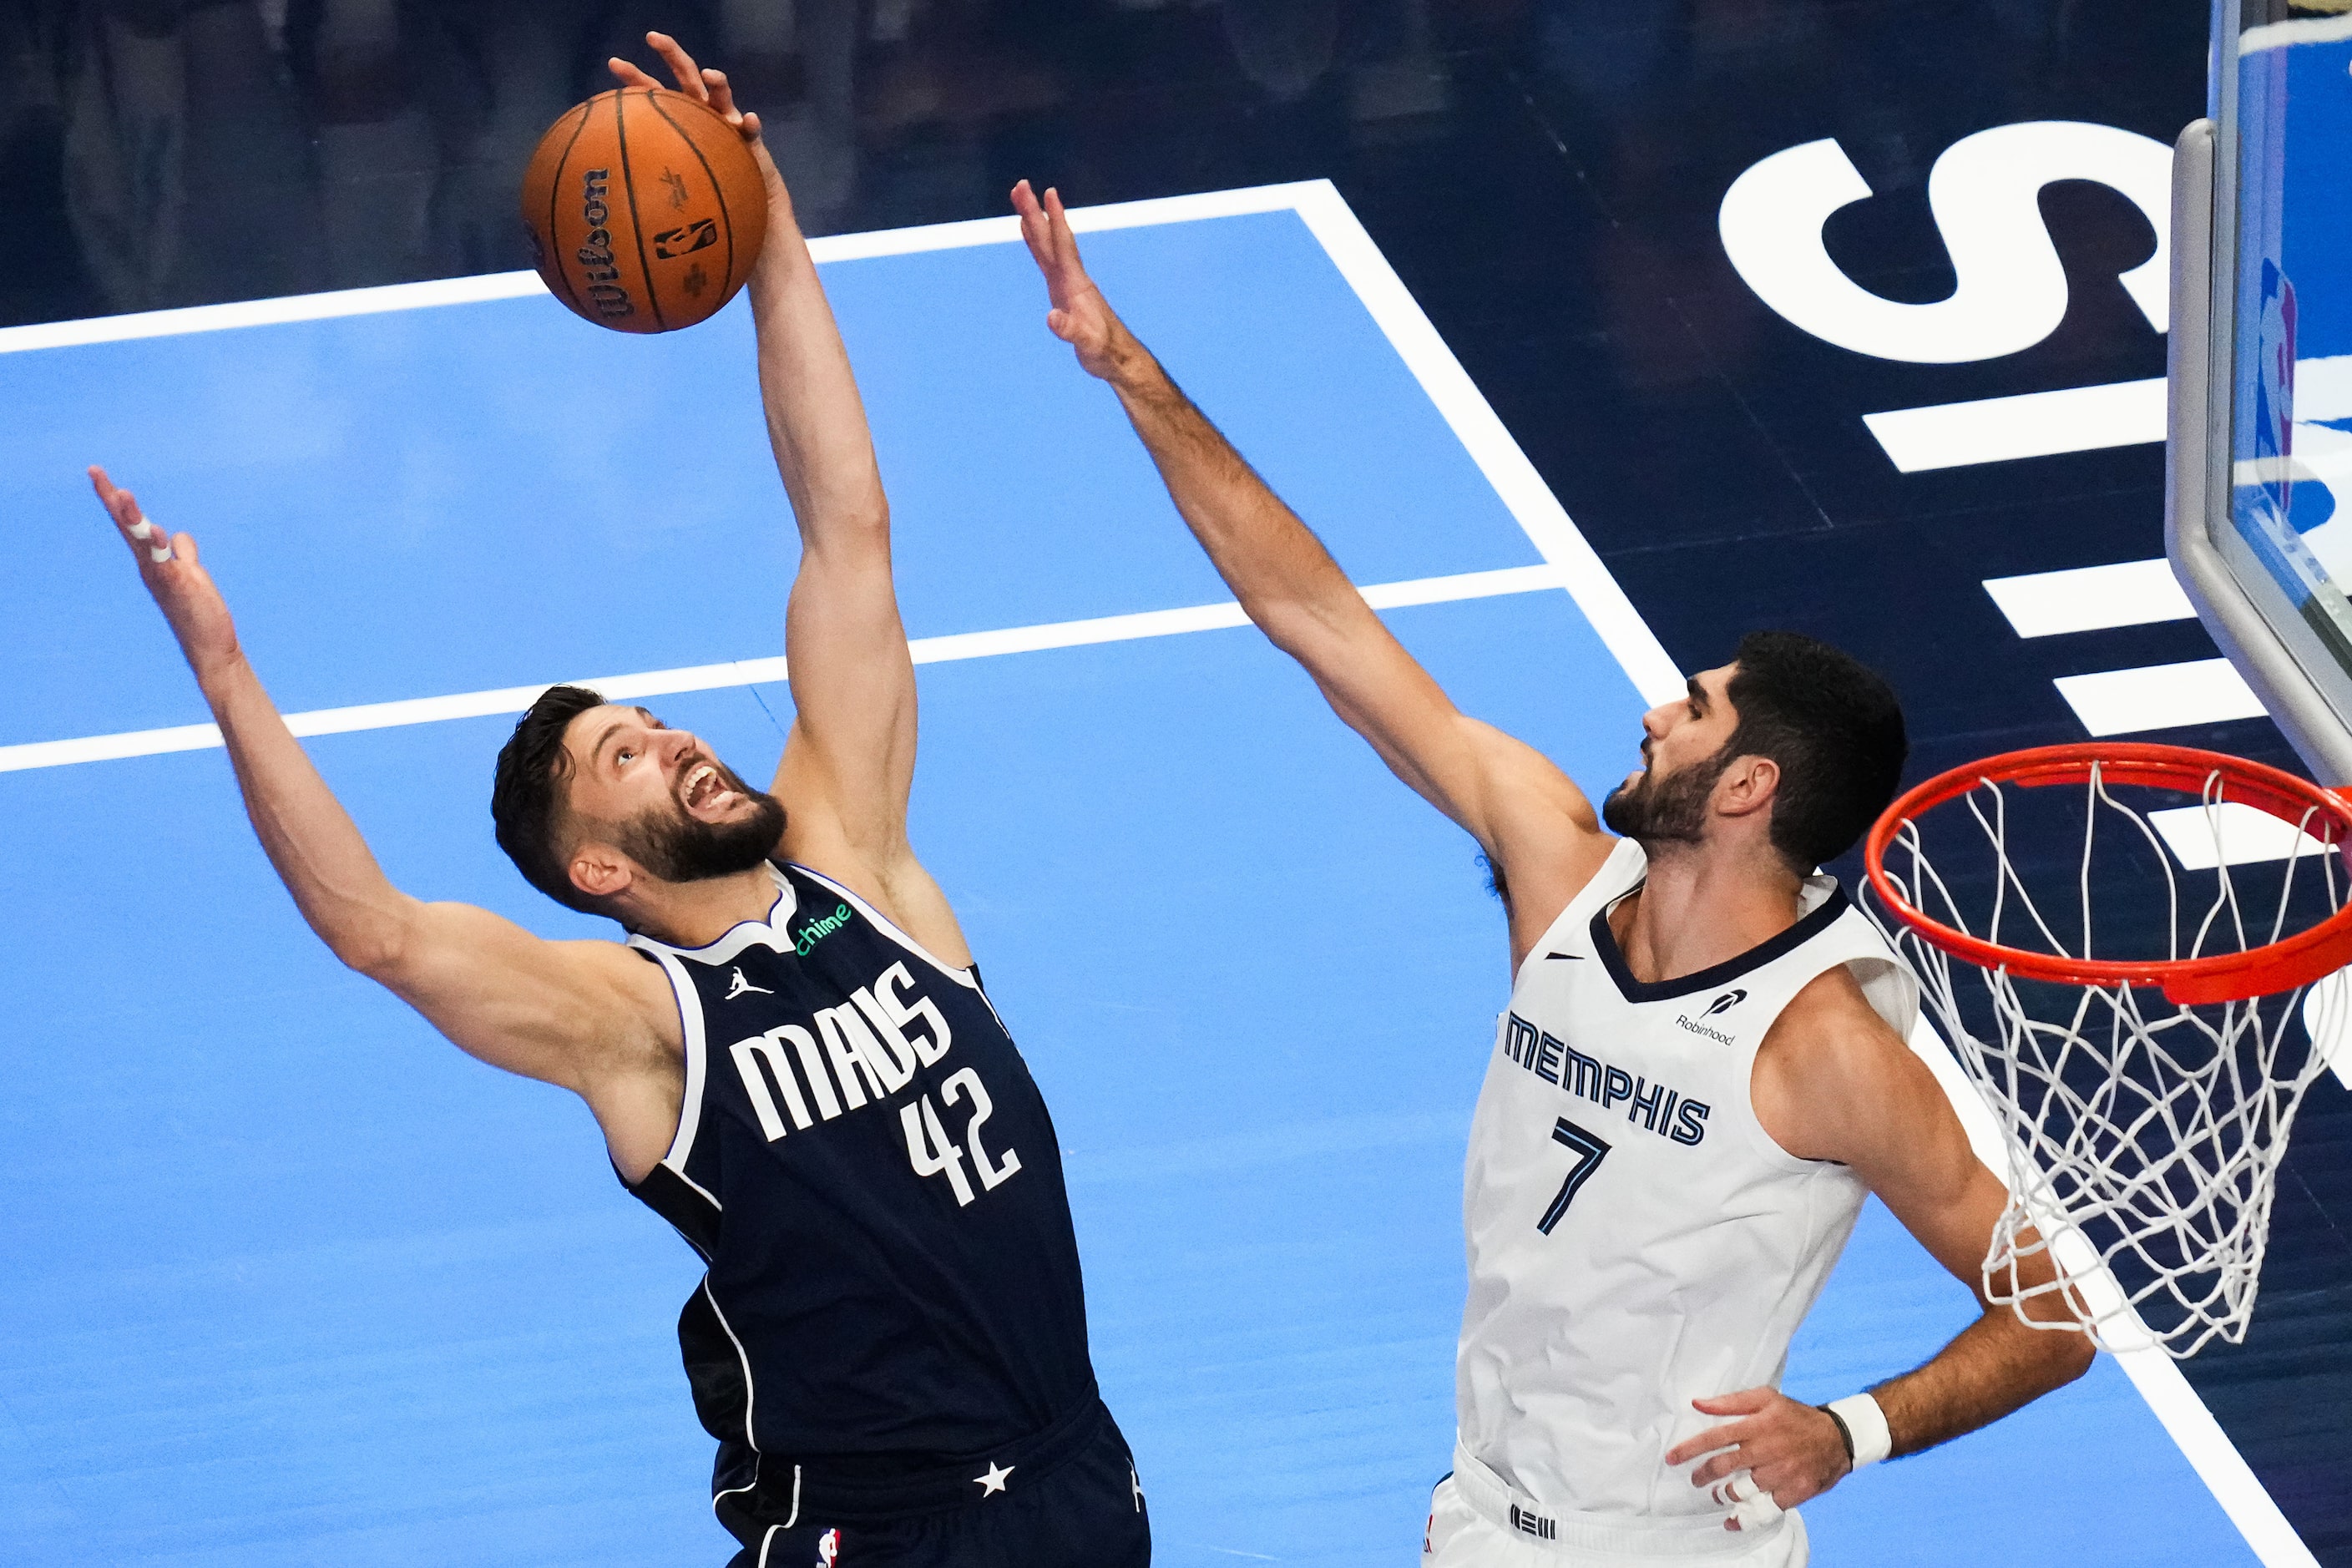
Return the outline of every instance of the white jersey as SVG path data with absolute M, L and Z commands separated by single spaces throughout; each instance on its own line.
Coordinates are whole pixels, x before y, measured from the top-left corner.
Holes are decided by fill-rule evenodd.
M 1668 1448 L 1718 1422 L 1692 1409 L 1691 1400 L 1779 1382 L 1791 1334 L 1810 1309 L 1852 1229 L 1866 1190 L 1845 1166 L 1790 1157 L 1756 1120 L 1748 1086 L 1757 1047 L 1783 1008 L 1810 982 L 1837 964 L 1850 965 L 1878 1015 L 1906 1038 L 1917 1006 L 1916 983 L 1829 877 L 1807 879 L 1796 924 L 1735 960 L 1678 980 L 1643 984 L 1629 973 L 1605 920 L 1608 910 L 1642 883 L 1647 864 L 1640 846 L 1624 840 L 1525 957 L 1474 1118 L 1466 1168 L 1465 1214 L 1469 1284 L 1456 1368 L 1460 1448 L 1533 1507 L 1529 1532 L 1564 1542 L 1600 1529 L 1718 1531 L 1726 1510 L 1663 1458 Z

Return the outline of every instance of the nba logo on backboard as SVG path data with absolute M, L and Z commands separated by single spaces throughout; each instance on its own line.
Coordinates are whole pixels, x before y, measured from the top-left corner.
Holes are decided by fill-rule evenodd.
M 2272 258 L 2263 261 L 2256 356 L 2258 377 L 2252 436 L 2263 494 L 2282 526 L 2291 526 L 2293 422 L 2296 349 L 2297 306 L 2294 286 Z

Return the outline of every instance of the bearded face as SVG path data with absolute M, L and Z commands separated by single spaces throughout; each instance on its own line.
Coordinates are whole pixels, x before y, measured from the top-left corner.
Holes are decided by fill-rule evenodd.
M 722 763 L 689 758 L 680 764 L 674 789 L 657 804 L 605 830 L 614 846 L 655 877 L 673 884 L 728 877 L 757 867 L 774 853 L 787 819 L 783 806 L 772 795 L 753 790 Z M 705 798 L 722 791 L 738 795 L 748 805 L 719 823 L 704 822 L 688 813 L 687 800 Z
M 1602 819 L 1612 831 L 1640 843 L 1647 853 L 1654 854 L 1660 847 L 1678 844 L 1694 845 L 1701 841 L 1712 789 L 1734 758 L 1728 745 L 1717 753 L 1664 775 L 1650 767 L 1612 792 L 1603 804 Z

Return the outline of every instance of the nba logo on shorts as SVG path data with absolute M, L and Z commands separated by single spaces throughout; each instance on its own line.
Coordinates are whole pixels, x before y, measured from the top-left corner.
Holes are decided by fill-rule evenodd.
M 819 1557 L 816 1568 L 834 1568 L 839 1560 L 840 1532 L 837 1528 L 828 1530 L 818 1540 Z

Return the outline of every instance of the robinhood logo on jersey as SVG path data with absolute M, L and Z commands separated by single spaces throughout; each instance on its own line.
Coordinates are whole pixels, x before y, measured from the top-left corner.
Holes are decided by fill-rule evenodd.
M 1708 1037 L 1727 1046 L 1736 1044 L 1731 1035 L 1696 1021 L 1686 1016 L 1676 1015 L 1676 1024 L 1687 1031 Z M 1701 1017 L 1713 1017 L 1726 1013 L 1746 999 L 1747 993 L 1739 988 L 1721 994 L 1716 997 L 1702 1014 Z
M 797 956 L 807 957 L 821 939 L 846 925 L 852 917 L 847 905 L 842 904 L 829 914 L 814 918 L 795 933 L 795 952 Z

